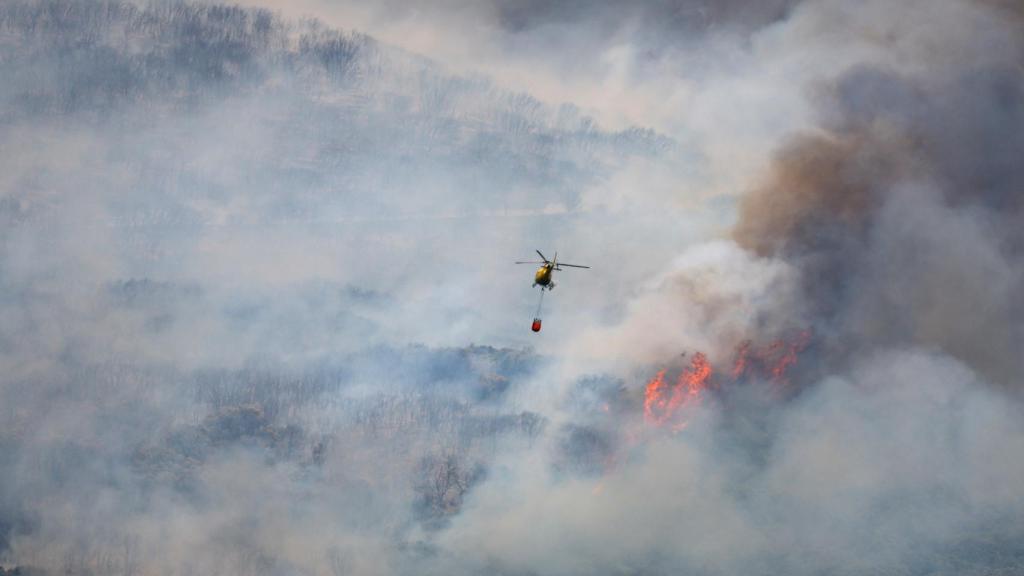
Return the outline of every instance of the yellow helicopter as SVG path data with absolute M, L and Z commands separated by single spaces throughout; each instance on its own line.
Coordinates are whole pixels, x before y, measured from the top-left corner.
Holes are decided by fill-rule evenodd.
M 552 277 L 554 271 L 560 271 L 562 266 L 568 267 L 589 269 L 590 267 L 586 266 L 557 262 L 557 251 L 553 260 L 549 260 L 538 250 L 535 251 L 542 257 L 542 261 L 517 261 L 516 264 L 543 264 L 535 273 L 533 286 L 541 286 L 542 292 L 546 289 L 550 291 L 555 287 Z

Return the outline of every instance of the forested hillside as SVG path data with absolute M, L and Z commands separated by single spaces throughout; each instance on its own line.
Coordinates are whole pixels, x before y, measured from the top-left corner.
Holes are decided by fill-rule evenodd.
M 499 90 L 484 78 L 453 75 L 436 63 L 380 44 L 357 32 L 333 30 L 314 20 L 290 21 L 264 10 L 182 2 L 16 1 L 0 4 L 0 269 L 0 366 L 0 565 L 20 565 L 21 574 L 246 573 L 361 573 L 375 561 L 342 533 L 358 534 L 392 561 L 411 562 L 430 551 L 429 534 L 461 509 L 464 495 L 489 472 L 499 444 L 534 442 L 549 423 L 516 397 L 523 381 L 535 377 L 546 359 L 530 350 L 439 344 L 430 332 L 407 331 L 395 318 L 417 313 L 450 318 L 445 301 L 404 307 L 406 281 L 392 291 L 395 275 L 408 278 L 424 255 L 408 239 L 434 230 L 466 238 L 465 216 L 573 209 L 582 188 L 628 158 L 662 154 L 674 144 L 646 129 L 606 133 L 570 105 L 551 108 L 524 94 Z M 294 259 L 274 252 L 282 247 L 310 257 L 294 276 Z M 282 543 L 278 521 L 304 526 Z M 460 261 L 454 254 L 430 259 L 441 270 Z M 307 551 L 296 555 L 287 540 L 294 537 Z M 251 494 L 231 487 L 242 476 Z

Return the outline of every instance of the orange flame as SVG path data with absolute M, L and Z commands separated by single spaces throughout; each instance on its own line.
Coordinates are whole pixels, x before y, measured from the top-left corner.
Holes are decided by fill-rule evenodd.
M 644 411 L 645 418 L 649 423 L 658 419 L 656 415 L 659 412 L 663 413 L 667 407 L 669 402 L 666 396 L 666 386 L 664 382 L 665 370 L 661 370 L 657 374 L 645 387 Z
M 673 420 L 681 407 L 698 401 L 701 393 L 709 384 L 712 373 L 712 366 L 703 353 L 698 353 L 692 358 L 691 365 L 683 370 L 674 386 L 667 385 L 664 380 L 665 370 L 660 371 L 647 385 L 645 389 L 644 412 L 646 422 L 656 425 L 661 425 Z M 679 426 L 685 426 L 685 422 L 679 422 Z
M 745 341 L 737 348 L 733 371 L 733 378 L 737 380 L 746 375 L 761 375 L 768 378 L 777 384 L 787 384 L 787 372 L 797 362 L 798 356 L 809 345 L 811 337 L 810 331 L 806 330 L 799 333 L 793 341 L 787 342 L 781 339 L 774 341 L 761 349 L 753 348 L 751 341 Z
M 741 343 L 737 348 L 732 375 L 734 379 L 737 379 L 745 373 L 748 367 L 749 357 L 751 342 L 748 340 Z
M 647 423 L 658 426 L 672 423 L 672 428 L 677 430 L 686 426 L 686 421 L 680 418 L 679 412 L 682 407 L 699 402 L 702 392 L 713 384 L 712 378 L 713 372 L 711 364 L 703 353 L 696 353 L 691 360 L 691 365 L 683 370 L 675 384 L 671 385 L 665 382 L 666 370 L 662 370 L 645 386 L 644 401 L 644 418 Z M 730 376 L 733 383 L 747 376 L 759 380 L 769 380 L 777 385 L 788 385 L 787 373 L 797 361 L 799 354 L 805 350 L 810 343 L 811 333 L 806 329 L 790 342 L 780 339 L 758 348 L 749 340 L 743 342 L 737 347 Z

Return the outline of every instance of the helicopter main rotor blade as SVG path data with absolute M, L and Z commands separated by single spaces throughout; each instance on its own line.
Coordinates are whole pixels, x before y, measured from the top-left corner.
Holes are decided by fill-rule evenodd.
M 536 251 L 544 261 L 544 263 L 547 263 L 549 260 L 538 250 L 536 250 Z
M 517 264 L 545 264 L 548 262 L 544 261 L 518 261 L 514 263 Z
M 588 266 L 578 265 L 563 263 L 559 262 L 558 265 L 559 267 L 564 266 L 579 268 L 589 269 L 590 267 Z

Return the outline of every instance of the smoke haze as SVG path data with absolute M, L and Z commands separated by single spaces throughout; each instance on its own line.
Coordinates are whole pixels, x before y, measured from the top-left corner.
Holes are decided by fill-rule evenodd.
M 211 1 L 16 0 L 0 4 L 0 445 L 0 574 L 1013 574 L 1024 567 L 1024 304 L 1024 11 L 1017 2 L 968 0 L 845 3 L 831 0 L 752 2 L 383 2 L 246 0 L 241 7 Z M 664 427 L 645 419 L 645 383 L 686 376 L 698 351 L 708 358 L 708 386 Z M 546 301 L 542 333 L 526 330 L 536 302 L 528 268 L 511 265 L 539 248 L 593 269 L 564 271 Z

